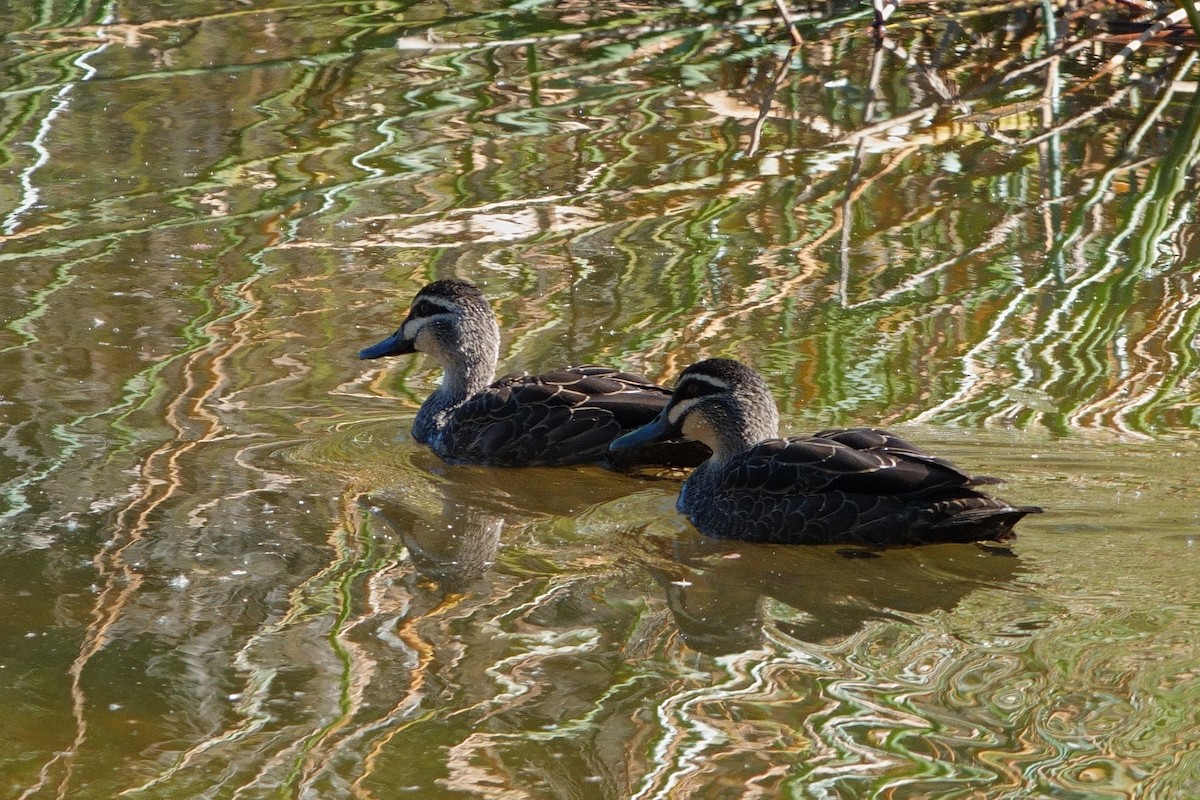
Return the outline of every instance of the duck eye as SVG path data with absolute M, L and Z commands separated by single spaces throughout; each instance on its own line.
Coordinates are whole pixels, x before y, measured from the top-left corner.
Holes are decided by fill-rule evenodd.
M 681 386 L 677 387 L 674 393 L 677 399 L 682 400 L 690 399 L 698 397 L 706 393 L 704 386 L 694 381 L 685 381 Z
M 420 318 L 429 317 L 439 313 L 439 309 L 435 307 L 433 303 L 423 299 L 419 299 L 413 305 L 411 313 L 414 317 Z
M 728 385 L 724 380 L 702 374 L 688 375 L 677 385 L 674 395 L 677 399 L 684 400 L 719 395 L 730 390 Z

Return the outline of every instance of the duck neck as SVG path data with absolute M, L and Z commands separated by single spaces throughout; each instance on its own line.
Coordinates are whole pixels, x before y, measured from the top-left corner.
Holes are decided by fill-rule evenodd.
M 715 424 L 701 417 L 693 421 L 689 418 L 684 425 L 684 436 L 698 439 L 711 449 L 712 455 L 693 470 L 686 480 L 677 501 L 678 510 L 691 518 L 694 524 L 699 524 L 698 517 L 711 507 L 711 501 L 718 493 L 730 461 L 762 442 L 778 436 L 778 414 L 772 406 L 760 410 L 757 416 L 750 416 L 730 408 L 724 411 L 724 419 L 719 413 Z
M 450 413 L 474 395 L 486 388 L 493 381 L 497 352 L 465 351 L 458 353 L 458 358 L 441 357 L 442 353 L 429 353 L 439 361 L 444 371 L 440 385 L 423 403 L 414 421 L 413 436 L 421 443 L 430 444 L 432 439 L 447 423 Z
M 724 432 L 708 445 L 713 452 L 712 459 L 717 462 L 723 462 L 735 456 L 748 450 L 759 442 L 771 437 L 775 434 L 759 437 L 752 436 L 741 430 Z
M 778 416 L 773 407 L 762 410 L 755 415 L 747 415 L 740 409 L 723 409 L 715 414 L 715 419 L 711 420 L 701 416 L 689 417 L 684 424 L 684 434 L 689 438 L 700 440 L 712 450 L 709 461 L 715 464 L 721 464 L 767 439 L 775 438 L 778 434 Z

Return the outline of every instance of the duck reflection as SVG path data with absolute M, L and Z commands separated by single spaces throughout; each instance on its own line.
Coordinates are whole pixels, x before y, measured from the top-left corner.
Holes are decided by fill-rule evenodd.
M 450 467 L 428 452 L 417 450 L 398 481 L 369 495 L 361 502 L 404 543 L 417 580 L 432 584 L 438 595 L 465 593 L 485 595 L 493 591 L 488 583 L 503 536 L 533 537 L 521 545 L 537 551 L 539 531 L 565 520 L 580 524 L 581 517 L 613 519 L 600 548 L 609 569 L 589 570 L 598 581 L 654 578 L 686 646 L 712 656 L 760 647 L 769 600 L 796 611 L 772 614 L 772 624 L 787 636 L 813 643 L 848 636 L 870 622 L 953 608 L 976 589 L 1006 585 L 1021 573 L 1021 560 L 1001 545 L 927 545 L 920 547 L 877 549 L 824 546 L 796 547 L 707 539 L 670 513 L 660 521 L 633 526 L 621 522 L 661 513 L 667 503 L 660 492 L 628 477 L 593 468 L 535 468 L 498 471 L 479 467 Z M 579 543 L 595 559 L 595 538 Z M 561 553 L 553 563 L 568 564 L 573 554 Z
M 770 614 L 771 624 L 787 636 L 811 643 L 849 636 L 871 622 L 952 609 L 975 590 L 1007 584 L 1021 573 L 1021 561 L 1002 545 L 949 544 L 879 550 L 817 545 L 802 548 L 709 539 L 672 514 L 649 524 L 630 526 L 621 521 L 663 512 L 668 500 L 630 478 L 598 469 L 524 469 L 504 471 L 502 481 L 488 468 L 446 465 L 429 453 L 415 456 L 411 469 L 401 480 L 362 499 L 373 515 L 395 533 L 407 550 L 413 571 L 410 577 L 438 596 L 470 592 L 484 601 L 495 590 L 490 581 L 503 536 L 536 553 L 547 546 L 537 542 L 538 532 L 559 527 L 556 520 L 612 519 L 603 540 L 579 541 L 588 559 L 595 559 L 598 548 L 608 568 L 592 563 L 589 580 L 646 583 L 647 574 L 657 585 L 685 645 L 701 653 L 719 655 L 761 647 L 768 606 L 772 600 L 795 611 Z M 557 552 L 553 562 L 563 565 L 581 555 Z
M 412 469 L 399 482 L 363 497 L 361 502 L 401 539 L 419 576 L 436 583 L 444 593 L 464 592 L 487 573 L 494 562 L 504 530 L 528 527 L 533 521 L 557 518 L 571 519 L 592 508 L 623 498 L 639 485 L 627 477 L 593 467 L 567 468 L 524 468 L 504 471 L 502 481 L 494 469 L 470 466 L 448 466 L 430 453 L 413 454 Z M 579 472 L 587 473 L 583 481 Z
M 449 497 L 443 499 L 440 512 L 433 516 L 424 515 L 412 506 L 382 494 L 365 497 L 361 501 L 367 505 L 375 517 L 387 525 L 402 541 L 419 576 L 435 583 L 446 593 L 461 593 L 469 590 L 474 582 L 484 576 L 493 563 L 505 525 L 504 516 L 461 504 Z
M 733 544 L 696 538 L 663 542 L 647 567 L 665 592 L 667 605 L 688 647 L 715 656 L 753 648 L 761 645 L 765 600 L 774 600 L 800 613 L 775 615 L 774 626 L 791 638 L 816 643 L 849 636 L 873 620 L 903 619 L 905 614 L 922 614 L 951 609 L 977 589 L 1004 585 L 1020 574 L 1020 560 L 1005 547 L 955 544 L 875 551 L 827 546 L 800 548 L 784 546 Z

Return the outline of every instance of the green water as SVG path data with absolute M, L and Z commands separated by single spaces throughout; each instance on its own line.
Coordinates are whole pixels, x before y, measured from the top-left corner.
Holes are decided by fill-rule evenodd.
M 866 34 L 869 5 L 792 2 L 805 44 L 790 52 L 771 3 L 723 4 L 707 13 L 672 4 L 148 2 L 0 5 L 0 561 L 0 796 L 19 798 L 1072 798 L 1200 796 L 1198 408 L 1200 75 L 1194 48 L 1147 44 L 1109 75 L 1100 70 L 1121 48 L 1094 17 L 1065 14 L 1058 3 L 904 5 L 889 24 L 889 50 Z M 502 370 L 608 362 L 667 381 L 702 356 L 740 357 L 766 374 L 789 431 L 883 423 L 972 471 L 1006 477 L 1005 498 L 1048 510 L 1023 522 L 1011 551 L 945 545 L 851 558 L 837 551 L 709 542 L 673 512 L 678 480 L 633 478 L 590 469 L 500 471 L 443 465 L 406 435 L 413 413 L 438 380 L 430 361 L 358 362 L 355 351 L 394 329 L 420 285 L 450 275 L 479 283 L 502 321 Z

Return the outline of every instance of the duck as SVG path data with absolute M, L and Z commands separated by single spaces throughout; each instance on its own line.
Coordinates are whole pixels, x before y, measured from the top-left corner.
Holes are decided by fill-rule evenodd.
M 668 404 L 672 391 L 639 375 L 600 365 L 571 366 L 538 375 L 511 373 L 493 381 L 499 355 L 500 331 L 491 307 L 479 288 L 466 280 L 444 279 L 424 285 L 413 298 L 406 320 L 392 335 L 358 353 L 360 360 L 423 353 L 434 359 L 445 372 L 440 386 L 422 403 L 412 423 L 412 438 L 433 450 L 445 463 L 503 467 L 595 464 L 624 472 L 649 467 L 695 467 L 707 457 L 708 449 L 696 442 L 668 439 L 614 453 L 608 447 L 613 440 L 654 420 Z
M 683 484 L 676 507 L 702 533 L 710 537 L 779 544 L 913 545 L 937 542 L 1005 541 L 1014 538 L 1013 526 L 1026 515 L 1043 511 L 1037 506 L 1017 506 L 986 494 L 977 487 L 1001 482 L 995 478 L 969 475 L 945 459 L 929 454 L 891 432 L 875 428 L 830 429 L 808 436 L 778 438 L 779 414 L 766 381 L 757 371 L 736 360 L 715 358 L 694 363 L 680 374 L 672 397 L 653 422 L 612 442 L 611 449 L 618 452 L 681 436 L 705 443 L 712 455 L 692 471 Z

